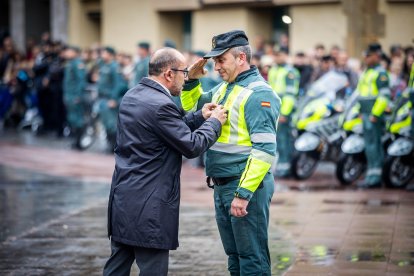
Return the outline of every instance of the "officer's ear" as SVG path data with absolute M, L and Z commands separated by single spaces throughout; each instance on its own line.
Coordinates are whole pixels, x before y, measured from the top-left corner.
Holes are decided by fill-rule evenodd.
M 247 61 L 247 58 L 246 53 L 242 52 L 239 53 L 238 65 L 240 66 L 244 65 Z
M 173 76 L 174 72 L 170 69 L 168 69 L 168 70 L 164 72 L 164 77 L 168 82 L 172 82 L 173 80 Z

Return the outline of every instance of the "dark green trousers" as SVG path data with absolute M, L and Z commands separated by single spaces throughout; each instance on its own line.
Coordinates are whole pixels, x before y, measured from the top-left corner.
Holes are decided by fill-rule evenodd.
M 276 168 L 276 175 L 286 175 L 290 174 L 291 166 L 291 161 L 294 149 L 292 132 L 291 123 L 291 118 L 289 117 L 288 121 L 284 123 L 279 122 L 277 132 L 277 136 L 276 140 L 277 142 L 278 160 Z
M 232 181 L 226 185 L 214 187 L 214 199 L 215 203 L 216 219 L 224 250 L 228 257 L 228 269 L 231 275 L 271 275 L 271 264 L 268 243 L 269 206 L 274 190 L 274 183 L 272 173 L 267 173 L 263 181 L 263 187 L 255 191 L 255 192 L 249 203 L 247 210 L 248 214 L 244 217 L 240 218 L 234 217 L 230 215 L 230 210 L 231 204 L 234 198 L 234 193 L 239 184 L 239 180 Z
M 85 113 L 85 109 L 82 103 L 77 103 L 79 104 L 66 104 L 67 116 L 67 120 L 71 128 L 83 128 L 85 124 L 85 117 L 84 119 Z
M 367 172 L 365 180 L 366 184 L 375 184 L 381 182 L 382 167 L 384 158 L 384 152 L 381 140 L 383 126 L 383 122 L 382 118 L 378 118 L 378 122 L 374 123 L 369 120 L 370 114 L 362 114 L 363 124 L 363 128 L 364 132 L 363 134 L 365 145 L 365 153 L 367 161 Z

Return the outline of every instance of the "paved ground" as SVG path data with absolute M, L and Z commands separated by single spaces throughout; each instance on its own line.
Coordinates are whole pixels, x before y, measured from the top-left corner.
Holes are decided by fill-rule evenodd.
M 70 151 L 67 141 L 58 141 L 50 137 L 40 139 L 27 134 L 7 133 L 0 138 L 0 275 L 100 275 L 105 261 L 109 254 L 109 244 L 106 238 L 106 205 L 113 165 L 113 156 L 98 153 L 100 149 L 97 145 L 86 153 Z M 372 191 L 360 191 L 353 187 L 341 188 L 332 177 L 333 166 L 325 163 L 313 178 L 305 182 L 277 181 L 276 186 L 278 191 L 274 197 L 271 208 L 270 245 L 274 275 L 414 275 L 414 194 L 406 191 L 380 189 Z M 184 166 L 182 176 L 182 202 L 180 228 L 180 248 L 170 254 L 170 275 L 226 275 L 226 262 L 215 224 L 211 190 L 204 187 L 202 170 L 193 168 L 188 162 Z

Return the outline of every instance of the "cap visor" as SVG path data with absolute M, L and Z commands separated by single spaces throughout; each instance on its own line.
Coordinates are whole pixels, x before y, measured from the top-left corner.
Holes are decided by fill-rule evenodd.
M 221 55 L 225 53 L 229 48 L 225 48 L 227 49 L 219 50 L 214 50 L 206 54 L 203 58 L 207 59 L 212 57 L 216 57 Z

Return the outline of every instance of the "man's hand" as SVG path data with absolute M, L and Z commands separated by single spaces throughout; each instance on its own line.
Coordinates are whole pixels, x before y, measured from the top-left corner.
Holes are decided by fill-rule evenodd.
M 199 79 L 207 74 L 207 71 L 204 67 L 208 60 L 201 58 L 194 63 L 194 64 L 189 67 L 188 79 Z
M 202 114 L 204 118 L 204 119 L 208 119 L 211 115 L 213 111 L 217 106 L 217 104 L 213 103 L 208 103 L 204 105 L 202 109 Z
M 236 217 L 243 217 L 248 214 L 247 209 L 246 211 L 249 202 L 248 200 L 235 197 L 232 202 L 231 205 L 231 215 L 235 216 Z
M 369 119 L 372 123 L 376 123 L 377 121 L 377 117 L 373 115 L 370 115 Z
M 282 115 L 280 115 L 279 118 L 279 123 L 286 123 L 287 121 L 287 117 Z
M 212 112 L 211 116 L 209 117 L 214 118 L 215 118 L 219 120 L 222 125 L 227 121 L 227 113 L 228 113 L 226 109 L 221 105 L 217 105 Z
M 108 107 L 113 109 L 114 108 L 117 106 L 117 102 L 114 100 L 108 100 L 107 105 Z

